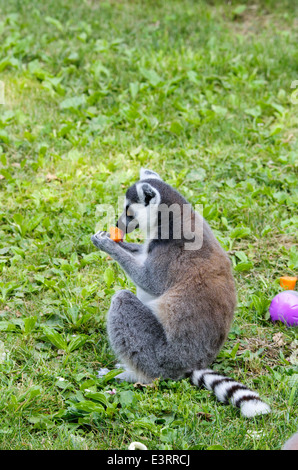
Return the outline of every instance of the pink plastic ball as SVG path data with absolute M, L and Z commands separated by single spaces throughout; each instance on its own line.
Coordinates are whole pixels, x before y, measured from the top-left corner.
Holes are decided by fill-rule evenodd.
M 269 310 L 272 321 L 276 321 L 278 320 L 285 323 L 289 326 L 298 326 L 298 292 L 290 290 L 286 290 L 276 295 L 273 299 L 270 305 Z

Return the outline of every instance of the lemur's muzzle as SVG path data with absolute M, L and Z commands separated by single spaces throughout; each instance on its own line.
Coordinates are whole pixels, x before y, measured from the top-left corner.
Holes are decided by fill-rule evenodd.
M 132 217 L 128 216 L 124 213 L 122 213 L 116 224 L 116 228 L 117 227 L 125 233 L 131 233 L 131 232 L 139 227 L 138 221 Z

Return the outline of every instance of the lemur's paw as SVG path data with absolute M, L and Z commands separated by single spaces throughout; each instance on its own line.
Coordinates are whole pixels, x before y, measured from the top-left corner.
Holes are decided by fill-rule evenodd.
M 99 231 L 93 236 L 99 239 L 106 238 L 110 238 L 110 233 L 105 231 Z
M 97 233 L 91 236 L 91 239 L 94 245 L 98 248 L 102 248 L 108 240 L 109 241 L 113 241 L 110 239 L 110 235 L 108 232 L 102 231 L 98 231 Z

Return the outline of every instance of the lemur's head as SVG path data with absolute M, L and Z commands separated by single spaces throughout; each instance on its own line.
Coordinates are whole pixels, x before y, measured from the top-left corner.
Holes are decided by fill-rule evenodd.
M 174 189 L 163 181 L 161 177 L 153 171 L 145 169 L 141 169 L 140 174 L 140 180 L 127 190 L 124 205 L 124 210 L 116 225 L 127 234 L 138 228 L 151 238 L 156 235 L 156 230 L 159 224 L 160 218 L 160 212 L 162 207 L 166 208 L 176 204 L 180 206 L 188 202 Z

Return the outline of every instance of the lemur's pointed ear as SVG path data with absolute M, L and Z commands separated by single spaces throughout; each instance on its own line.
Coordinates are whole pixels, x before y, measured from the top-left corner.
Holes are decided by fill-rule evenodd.
M 148 183 L 138 183 L 137 186 L 137 191 L 139 198 L 140 203 L 145 205 L 146 206 L 150 203 L 158 203 L 159 199 L 159 192 L 153 187 Z
M 142 168 L 140 171 L 140 181 L 147 179 L 152 179 L 152 178 L 161 180 L 162 178 L 155 172 L 154 171 Z

